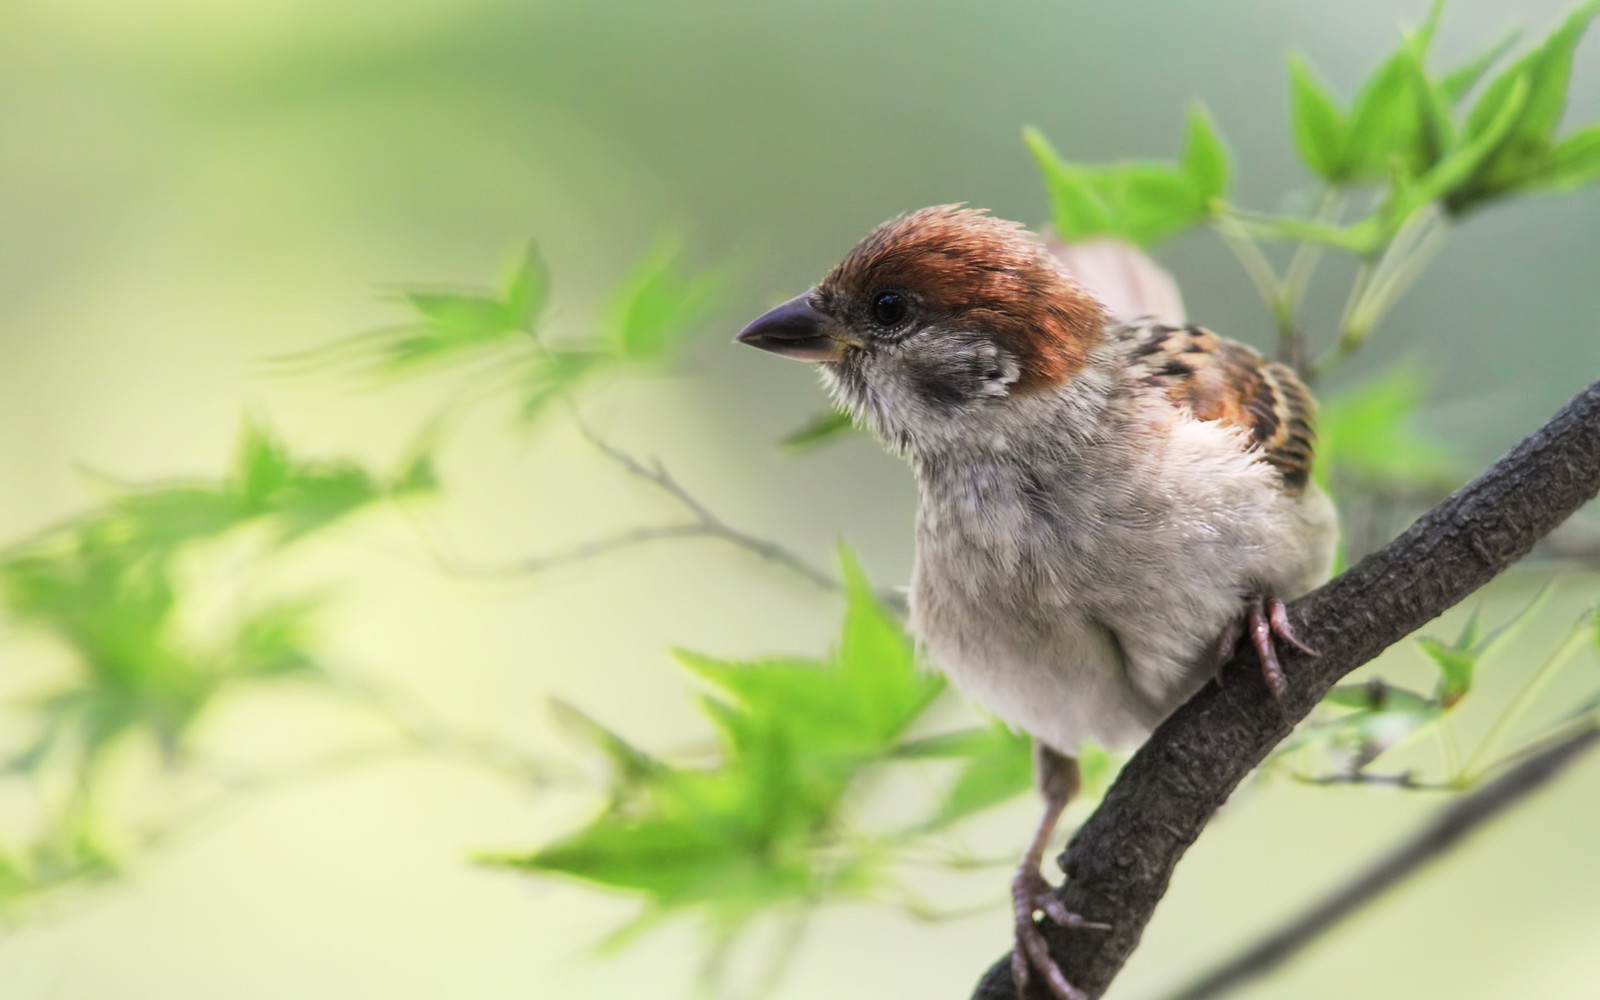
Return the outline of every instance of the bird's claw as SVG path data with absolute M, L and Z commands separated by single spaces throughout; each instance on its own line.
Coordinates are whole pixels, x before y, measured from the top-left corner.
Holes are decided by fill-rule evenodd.
M 1287 682 L 1276 648 L 1280 641 L 1308 656 L 1319 656 L 1318 652 L 1297 637 L 1289 620 L 1284 602 L 1275 596 L 1257 595 L 1249 598 L 1244 616 L 1225 627 L 1217 642 L 1215 669 L 1218 673 L 1231 658 L 1238 641 L 1247 634 L 1257 655 L 1263 680 L 1281 708 L 1287 691 Z
M 1025 996 L 1034 973 L 1038 973 L 1052 996 L 1058 1000 L 1087 1000 L 1087 994 L 1072 985 L 1050 954 L 1048 943 L 1039 926 L 1037 917 L 1041 914 L 1060 927 L 1110 931 L 1110 925 L 1090 920 L 1069 910 L 1055 893 L 1054 889 L 1038 870 L 1024 867 L 1014 878 L 1012 887 L 1015 923 L 1015 946 L 1012 957 L 1012 974 L 1019 996 Z

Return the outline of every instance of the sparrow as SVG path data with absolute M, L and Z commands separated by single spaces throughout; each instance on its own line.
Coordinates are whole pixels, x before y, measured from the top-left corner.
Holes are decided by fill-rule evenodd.
M 1311 652 L 1295 636 L 1283 604 L 1327 579 L 1338 533 L 1334 508 L 1312 478 L 1314 399 L 1291 369 L 1203 328 L 1160 317 L 1121 318 L 1067 271 L 1043 240 L 1023 227 L 960 205 L 915 210 L 873 228 L 818 284 L 748 324 L 737 342 L 815 364 L 836 403 L 910 465 L 919 487 L 909 621 L 917 640 L 955 686 L 1034 739 L 1037 784 L 1047 806 L 1012 882 L 1015 940 L 1011 972 L 1021 992 L 1036 973 L 1059 1000 L 1082 998 L 1050 957 L 1039 919 L 1080 928 L 1106 928 L 1067 911 L 1040 870 L 1061 814 L 1080 784 L 1075 757 L 1084 741 L 1112 749 L 1130 748 L 1215 675 L 1247 634 L 1268 687 L 1281 698 L 1285 683 L 1277 643 Z

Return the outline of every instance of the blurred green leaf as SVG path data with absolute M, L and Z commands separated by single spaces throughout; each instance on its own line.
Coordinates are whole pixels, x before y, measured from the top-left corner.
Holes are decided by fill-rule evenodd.
M 1330 478 L 1343 475 L 1366 484 L 1450 489 L 1460 482 L 1462 462 L 1451 449 L 1422 433 L 1416 426 L 1416 415 L 1424 394 L 1425 380 L 1415 368 L 1399 364 L 1377 378 L 1332 397 L 1322 408 L 1318 418 L 1319 460 L 1316 469 L 1318 478 L 1327 488 Z
M 1144 248 L 1204 221 L 1214 213 L 1214 202 L 1226 192 L 1229 171 L 1228 154 L 1209 116 L 1201 106 L 1191 110 L 1187 136 L 1179 164 L 1137 161 L 1094 167 L 1070 163 L 1062 159 L 1041 132 L 1029 127 L 1022 134 L 1038 165 L 1051 200 L 1055 231 L 1062 239 L 1072 243 L 1100 236 L 1116 236 Z
M 1415 85 L 1416 79 L 1427 79 L 1422 65 L 1439 19 L 1440 4 L 1433 4 L 1422 27 L 1402 38 L 1402 43 L 1363 84 L 1351 104 L 1344 132 L 1343 166 L 1346 179 L 1385 180 L 1397 166 L 1409 176 L 1418 176 L 1434 165 L 1438 152 L 1430 97 Z
M 550 285 L 548 271 L 535 243 L 530 243 L 511 271 L 504 284 L 501 297 L 507 318 L 524 331 L 533 332 L 539 315 L 548 299 Z
M 312 649 L 314 644 L 316 619 L 325 602 L 320 598 L 302 597 L 298 599 L 279 602 L 257 610 L 244 619 L 217 658 L 232 677 L 270 677 L 308 673 L 317 669 Z
M 639 749 L 573 705 L 563 700 L 555 699 L 550 702 L 552 712 L 564 729 L 577 736 L 602 753 L 615 769 L 615 779 L 621 786 L 632 786 L 665 770 L 665 765 Z
M 1344 154 L 1346 128 L 1343 114 L 1331 92 L 1316 76 L 1306 59 L 1298 53 L 1291 53 L 1288 59 L 1290 82 L 1290 107 L 1292 131 L 1301 160 L 1316 174 L 1331 185 L 1343 182 L 1347 177 Z
M 558 349 L 552 348 L 527 357 L 517 369 L 514 390 L 518 397 L 518 412 L 523 420 L 530 421 L 542 415 L 546 407 L 567 394 L 574 391 L 586 381 L 605 370 L 614 359 L 611 355 L 584 349 Z
M 831 409 L 818 414 L 801 426 L 783 437 L 780 442 L 783 447 L 797 451 L 807 450 L 837 438 L 849 432 L 853 426 L 850 414 L 838 409 Z
M 904 732 L 942 687 L 938 678 L 917 669 L 912 645 L 892 615 L 880 606 L 854 558 L 842 554 L 847 604 L 839 647 L 828 659 L 776 658 L 737 663 L 680 651 L 678 661 L 716 689 L 702 704 L 722 737 L 716 762 L 682 767 L 649 757 L 576 710 L 560 709 L 564 721 L 603 751 L 618 771 L 609 806 L 585 827 L 532 854 L 487 856 L 486 862 L 541 873 L 559 873 L 644 896 L 649 919 L 695 907 L 726 929 L 737 927 L 763 908 L 863 890 L 873 882 L 875 859 L 868 853 L 838 851 L 842 808 L 854 780 L 889 756 Z
M 664 242 L 641 264 L 624 284 L 611 306 L 607 339 L 626 360 L 649 362 L 662 360 L 709 319 L 715 306 L 725 293 L 726 274 L 718 269 L 691 275 L 684 266 L 680 249 Z
M 1305 727 L 1284 749 L 1292 751 L 1321 745 L 1338 760 L 1345 773 L 1360 771 L 1384 753 L 1438 718 L 1443 710 L 1436 702 L 1419 694 L 1378 681 L 1363 684 L 1343 685 L 1334 688 L 1324 699 L 1324 704 L 1352 710 L 1337 718 Z
M 1468 182 L 1450 198 L 1450 208 L 1458 214 L 1516 187 L 1539 172 L 1540 164 L 1555 144 L 1554 133 L 1564 111 L 1575 49 L 1595 16 L 1600 15 L 1600 0 L 1590 0 L 1576 8 L 1566 21 L 1539 45 L 1503 71 L 1487 87 L 1466 118 L 1466 135 L 1477 136 L 1491 129 L 1518 88 L 1525 88 L 1524 106 L 1502 141 Z
M 1501 39 L 1478 55 L 1447 73 L 1439 81 L 1439 90 L 1452 105 L 1460 102 L 1476 85 L 1493 65 L 1506 55 L 1521 37 L 1521 30 L 1513 30 L 1506 33 Z
M 1100 197 L 1087 169 L 1064 161 L 1040 131 L 1031 126 L 1023 129 L 1023 138 L 1034 158 L 1043 178 L 1053 210 L 1053 223 L 1059 237 L 1072 243 L 1116 230 L 1112 210 Z
M 1477 661 L 1476 651 L 1469 645 L 1456 644 L 1452 645 L 1430 637 L 1422 637 L 1417 640 L 1419 647 L 1440 670 L 1441 676 L 1436 697 L 1446 709 L 1454 707 L 1470 690 Z
M 1033 784 L 1032 740 L 1026 735 L 1012 730 L 996 721 L 986 729 L 977 731 L 961 744 L 962 765 L 955 779 L 943 795 L 937 812 L 920 827 L 925 831 L 942 829 L 1027 791 Z
M 1523 175 L 1520 182 L 1523 187 L 1558 191 L 1574 189 L 1600 182 L 1600 124 L 1575 132 L 1563 139 Z
M 1190 107 L 1189 128 L 1180 160 L 1180 167 L 1199 200 L 1207 203 L 1225 195 L 1229 186 L 1230 158 L 1227 148 L 1217 131 L 1215 123 L 1205 106 L 1197 102 Z

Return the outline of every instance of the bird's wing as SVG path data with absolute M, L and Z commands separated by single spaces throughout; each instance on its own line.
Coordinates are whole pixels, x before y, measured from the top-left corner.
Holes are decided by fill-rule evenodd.
M 1280 473 L 1287 493 L 1303 493 L 1309 481 L 1313 460 L 1315 400 L 1291 368 L 1265 359 L 1257 351 L 1198 326 L 1173 326 L 1147 321 L 1122 326 L 1120 335 L 1130 343 L 1132 360 L 1145 384 L 1162 389 L 1173 404 L 1186 409 L 1200 420 L 1213 420 L 1244 430 L 1264 461 Z

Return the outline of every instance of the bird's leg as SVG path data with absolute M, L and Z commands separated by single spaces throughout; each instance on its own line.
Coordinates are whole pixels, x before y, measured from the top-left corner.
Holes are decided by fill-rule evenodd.
M 1063 927 L 1109 929 L 1108 925 L 1090 921 L 1066 908 L 1042 873 L 1043 858 L 1062 813 L 1079 788 L 1080 777 L 1076 760 L 1063 755 L 1035 741 L 1035 779 L 1045 801 L 1045 808 L 1033 837 L 1013 879 L 1012 892 L 1015 922 L 1015 946 L 1012 958 L 1012 974 L 1019 996 L 1025 996 L 1033 974 L 1037 971 L 1056 1000 L 1085 1000 L 1085 994 L 1072 985 L 1050 955 L 1047 942 L 1036 921 L 1039 913 Z
M 1244 613 L 1224 629 L 1217 641 L 1215 670 L 1219 672 L 1231 658 L 1239 640 L 1247 633 L 1256 652 L 1264 682 L 1280 705 L 1287 691 L 1287 681 L 1277 654 L 1276 642 L 1281 641 L 1309 656 L 1320 655 L 1296 636 L 1287 616 L 1286 606 L 1281 599 L 1270 595 L 1255 595 L 1247 599 Z

